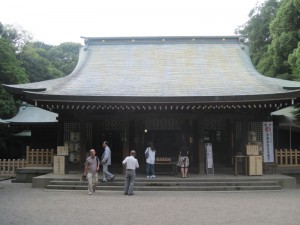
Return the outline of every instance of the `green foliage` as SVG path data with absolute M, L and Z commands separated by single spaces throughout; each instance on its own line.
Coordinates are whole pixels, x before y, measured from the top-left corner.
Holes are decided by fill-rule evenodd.
M 13 25 L 3 25 L 0 23 L 2 25 L 2 29 L 0 29 L 0 37 L 6 40 L 10 43 L 11 43 L 13 47 L 16 52 L 20 52 L 25 45 L 31 41 L 32 41 L 32 35 L 28 32 L 24 30 L 19 26 Z
M 268 0 L 252 10 L 249 15 L 250 19 L 246 24 L 237 29 L 237 34 L 246 35 L 249 40 L 249 50 L 252 61 L 257 70 L 264 75 L 289 79 L 299 79 L 299 62 L 297 50 L 300 39 L 300 0 L 283 0 L 279 1 L 275 0 Z
M 11 95 L 6 92 L 2 86 L 0 86 L 0 113 L 1 119 L 8 119 L 17 112 L 17 109 L 16 104 L 18 103 L 15 103 Z
M 262 4 L 254 8 L 249 15 L 250 18 L 248 22 L 236 30 L 236 34 L 247 36 L 249 41 L 249 48 L 250 56 L 254 65 L 259 72 L 265 75 L 290 80 L 296 80 L 300 81 L 300 0 L 267 0 Z M 298 118 L 300 121 L 300 103 L 299 105 Z
M 288 58 L 288 62 L 291 67 L 293 80 L 299 80 L 300 82 L 300 42 L 298 42 L 298 47 L 295 49 L 294 50 L 292 54 L 290 54 Z
M 9 84 L 24 83 L 28 81 L 26 74 L 24 70 L 21 66 L 21 61 L 18 60 L 13 49 L 9 43 L 9 42 L 2 38 L 0 38 L 0 84 Z M 0 86 L 0 118 L 8 118 L 13 115 L 16 111 L 16 104 L 13 100 L 12 96 L 5 92 L 2 86 Z
M 276 14 L 275 18 L 271 21 L 270 25 L 270 29 L 272 36 L 272 42 L 270 45 L 269 51 L 276 69 L 276 74 L 292 73 L 292 68 L 288 61 L 289 55 L 293 53 L 294 49 L 296 49 L 299 41 L 300 41 L 299 31 L 300 25 L 300 10 L 298 0 L 282 0 Z
M 255 67 L 259 64 L 266 64 L 270 66 L 270 62 L 260 63 L 260 60 L 265 57 L 268 47 L 272 40 L 271 35 L 269 28 L 269 25 L 272 20 L 273 19 L 278 8 L 278 4 L 277 0 L 269 0 L 264 3 L 252 9 L 249 14 L 250 18 L 248 22 L 236 29 L 235 34 L 242 35 L 246 36 L 249 41 L 249 50 L 250 56 Z M 259 72 L 265 71 L 262 67 Z
M 46 50 L 39 48 L 35 48 L 33 44 L 29 42 L 18 55 L 19 59 L 23 62 L 23 67 L 25 68 L 26 72 L 28 75 L 30 82 L 36 82 L 55 78 L 64 76 L 62 75 L 64 74 L 52 65 L 52 64 L 47 58 L 43 57 L 43 55 L 47 55 Z
M 20 83 L 24 83 L 28 81 L 24 70 L 21 66 L 22 62 L 18 60 L 10 44 L 5 40 L 1 38 L 0 41 L 0 83 L 11 84 Z
M 52 62 L 54 66 L 64 73 L 64 75 L 67 75 L 71 73 L 74 69 L 77 64 L 79 53 L 79 48 L 82 46 L 80 45 L 81 44 L 68 42 L 69 43 L 63 43 L 58 46 L 55 46 L 50 49 L 48 53 L 48 59 Z
M 291 33 L 293 32 L 284 32 L 284 30 L 281 34 L 274 38 L 268 50 L 270 56 L 273 61 L 274 66 L 276 69 L 276 74 L 291 73 L 290 65 L 289 65 L 287 60 L 288 60 L 289 55 L 294 49 L 298 42 L 297 38 Z
M 3 25 L 0 21 L 0 84 L 17 84 L 29 82 L 34 82 L 57 78 L 70 74 L 76 66 L 78 60 L 80 44 L 76 43 L 62 43 L 61 45 L 57 46 L 48 45 L 42 42 L 32 42 L 32 38 L 31 35 L 20 27 L 9 25 Z M 13 116 L 16 111 L 16 105 L 19 103 L 15 103 L 11 95 L 5 92 L 2 86 L 0 86 L 0 118 L 9 118 Z
M 32 43 L 28 43 L 19 54 L 19 57 L 23 62 L 24 67 L 29 77 L 30 82 L 34 82 L 52 79 L 61 77 L 70 74 L 74 69 L 77 64 L 78 59 L 79 55 L 79 49 L 81 45 L 77 43 L 63 43 L 57 46 L 53 46 L 45 44 L 41 42 L 34 42 Z

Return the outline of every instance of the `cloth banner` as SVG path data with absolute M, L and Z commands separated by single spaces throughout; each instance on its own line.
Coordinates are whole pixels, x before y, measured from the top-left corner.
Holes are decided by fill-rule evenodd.
M 264 162 L 274 162 L 274 154 L 273 137 L 273 123 L 272 121 L 270 122 L 263 122 L 263 146 Z
M 213 156 L 213 152 L 212 145 L 211 143 L 207 143 L 205 144 L 206 158 L 206 169 L 207 175 L 213 175 L 214 173 Z

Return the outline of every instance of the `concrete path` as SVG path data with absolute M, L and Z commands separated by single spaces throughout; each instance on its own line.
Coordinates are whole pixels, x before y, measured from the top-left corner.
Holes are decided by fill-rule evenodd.
M 122 192 L 110 191 L 97 192 L 91 196 L 87 195 L 87 191 L 47 191 L 43 189 L 39 189 L 31 188 L 31 184 L 11 183 L 9 179 L 0 182 L 1 189 L 0 190 L 0 225 L 59 225 L 63 224 L 82 225 L 92 224 L 95 225 L 162 225 L 197 225 L 222 225 L 226 224 L 231 225 L 295 225 L 300 224 L 300 189 L 289 189 L 282 191 L 263 192 L 265 191 L 241 192 L 136 192 L 134 196 L 124 196 Z

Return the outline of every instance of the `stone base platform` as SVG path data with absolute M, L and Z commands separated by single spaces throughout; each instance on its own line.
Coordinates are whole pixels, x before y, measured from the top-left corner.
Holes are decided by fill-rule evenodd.
M 23 168 L 18 168 L 16 171 L 16 178 L 14 181 L 14 182 L 19 183 L 31 183 L 33 182 L 33 178 L 38 176 L 48 174 L 53 172 L 53 168 L 51 167 L 25 167 Z
M 242 175 L 238 176 L 230 175 L 214 175 L 206 176 L 208 175 L 190 174 L 187 179 L 183 179 L 178 175 L 173 176 L 163 175 L 159 175 L 154 179 L 146 179 L 145 175 L 138 174 L 136 180 L 137 183 L 141 182 L 152 183 L 158 183 L 160 182 L 165 183 L 188 182 L 209 182 L 210 184 L 223 182 L 225 183 L 242 182 L 240 183 L 253 182 L 276 182 L 284 189 L 292 188 L 292 189 L 297 187 L 297 183 L 295 178 L 289 176 L 278 174 L 268 174 L 260 176 L 246 176 Z M 54 182 L 76 183 L 80 181 L 82 173 L 71 173 L 63 175 L 55 175 L 52 173 L 39 176 L 33 178 L 32 183 L 32 188 L 45 188 L 49 185 Z M 115 183 L 121 182 L 123 186 L 124 179 L 124 174 L 115 174 Z M 99 175 L 99 181 L 102 178 L 101 173 Z

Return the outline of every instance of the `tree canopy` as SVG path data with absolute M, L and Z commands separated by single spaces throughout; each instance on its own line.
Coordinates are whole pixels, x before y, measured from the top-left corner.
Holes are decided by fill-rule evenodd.
M 300 0 L 283 0 L 279 1 L 275 0 L 267 0 L 259 6 L 255 7 L 249 14 L 250 19 L 247 23 L 239 27 L 235 32 L 238 34 L 247 36 L 249 41 L 249 48 L 250 56 L 256 69 L 263 74 L 269 76 L 293 80 L 300 80 L 300 67 L 299 63 L 300 59 L 299 49 L 300 35 Z
M 80 44 L 71 42 L 63 43 L 57 46 L 50 45 L 40 42 L 32 41 L 32 35 L 18 26 L 4 25 L 0 21 L 0 84 L 16 84 L 41 81 L 61 77 L 70 74 L 76 66 L 78 60 Z M 4 91 L 3 87 L 0 85 L 0 118 L 10 118 L 15 114 L 19 103 L 14 101 L 10 95 Z
M 259 72 L 265 75 L 280 78 L 300 81 L 300 0 L 283 0 L 279 1 L 275 0 L 267 0 L 262 4 L 254 8 L 249 15 L 249 21 L 245 24 L 237 28 L 236 33 L 238 34 L 247 36 L 249 43 L 249 50 L 250 56 L 254 65 Z M 295 115 L 298 120 L 300 120 L 300 104 L 296 105 L 298 109 Z

